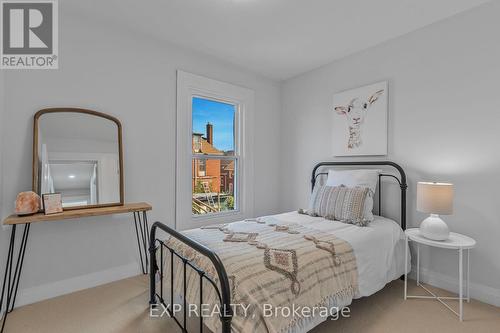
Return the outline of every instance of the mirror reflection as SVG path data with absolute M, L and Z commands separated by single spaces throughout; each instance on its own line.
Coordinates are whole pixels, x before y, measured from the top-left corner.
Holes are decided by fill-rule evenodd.
M 117 203 L 121 203 L 120 190 L 120 157 L 118 124 L 111 120 L 91 114 L 71 112 L 43 113 L 38 120 L 38 188 L 40 194 L 49 193 L 61 193 L 63 208 L 69 208 Z

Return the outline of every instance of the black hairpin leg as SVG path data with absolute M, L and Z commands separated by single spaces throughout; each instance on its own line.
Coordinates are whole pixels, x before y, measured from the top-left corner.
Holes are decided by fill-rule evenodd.
M 149 236 L 149 228 L 147 219 L 147 215 L 146 211 L 138 212 L 133 212 L 134 216 L 134 220 L 136 235 L 137 240 L 142 272 L 143 274 L 147 274 L 149 265 L 148 258 Z M 140 217 L 142 212 L 142 218 Z
M 3 309 L 3 315 L 0 332 L 3 333 L 8 314 L 14 309 L 22 269 L 30 227 L 30 223 L 26 223 L 24 227 L 23 233 L 19 247 L 16 263 L 14 267 L 15 237 L 17 224 L 12 225 L 9 247 L 2 288 L 0 300 L 0 314 Z M 5 310 L 4 307 L 4 298 L 5 300 Z

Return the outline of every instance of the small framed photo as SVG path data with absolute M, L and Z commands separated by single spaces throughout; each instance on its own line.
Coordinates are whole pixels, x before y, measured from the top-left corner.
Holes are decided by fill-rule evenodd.
M 50 193 L 46 194 L 43 194 L 42 197 L 44 211 L 45 215 L 59 213 L 63 212 L 62 202 L 62 198 L 61 193 Z

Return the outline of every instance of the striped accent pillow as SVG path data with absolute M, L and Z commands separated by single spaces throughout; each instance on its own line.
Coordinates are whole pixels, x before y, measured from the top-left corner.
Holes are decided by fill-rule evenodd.
M 347 187 L 342 185 L 340 186 L 316 186 L 312 194 L 308 210 L 308 214 L 312 216 L 320 216 L 331 220 L 335 220 L 346 223 L 354 224 L 360 226 L 366 226 L 370 221 L 363 218 L 365 201 L 369 192 L 369 188 L 365 187 Z

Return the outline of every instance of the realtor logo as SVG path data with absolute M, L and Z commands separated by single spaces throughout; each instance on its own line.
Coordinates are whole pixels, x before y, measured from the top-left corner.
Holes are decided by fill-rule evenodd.
M 57 4 L 56 0 L 46 1 L 32 1 L 28 2 L 3 0 L 1 3 L 1 12 L 0 16 L 2 20 L 1 29 L 0 58 L 1 56 L 0 68 L 5 69 L 58 69 L 58 25 Z

